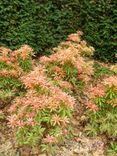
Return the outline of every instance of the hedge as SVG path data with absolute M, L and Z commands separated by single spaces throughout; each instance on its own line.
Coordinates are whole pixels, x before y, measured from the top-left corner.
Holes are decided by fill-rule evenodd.
M 49 54 L 52 47 L 57 46 L 58 43 L 65 39 L 67 35 L 71 33 L 76 31 L 77 29 L 81 29 L 84 33 L 84 37 L 91 45 L 95 47 L 96 51 L 95 52 L 94 58 L 104 61 L 116 62 L 115 54 L 117 53 L 117 30 L 116 25 L 117 21 L 117 17 L 116 0 L 57 0 L 14 0 L 16 1 L 10 0 L 8 1 L 4 0 L 0 0 L 0 28 L 1 32 L 0 41 L 0 45 L 3 45 L 13 49 L 19 48 L 22 44 L 28 44 L 37 51 L 38 54 Z
M 50 1 L 32 0 L 14 0 L 16 1 L 11 0 L 7 1 L 5 0 L 1 0 L 0 3 L 0 28 L 1 32 L 0 41 L 0 45 L 8 46 L 9 48 L 14 49 L 18 48 L 23 44 L 28 44 L 37 51 L 38 55 L 44 53 L 44 51 L 48 54 L 50 48 L 55 46 L 61 41 L 65 39 L 68 34 L 77 30 L 78 26 L 71 9 L 67 7 L 59 7 L 58 3 L 54 3 L 56 2 L 49 0 Z
M 117 52 L 117 24 L 116 26 L 117 20 L 117 1 L 115 0 L 83 0 L 81 1 L 80 2 L 80 16 L 82 17 L 80 21 L 81 22 L 80 25 L 81 26 L 84 33 L 85 38 L 88 42 L 94 46 L 96 50 L 95 53 L 94 57 L 103 61 L 117 62 L 117 57 L 116 59 L 115 55 Z

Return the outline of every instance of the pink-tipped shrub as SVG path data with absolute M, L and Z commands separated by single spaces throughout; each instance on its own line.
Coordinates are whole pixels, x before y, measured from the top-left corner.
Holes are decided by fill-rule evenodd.
M 2 47 L 0 47 L 0 102 L 0 108 L 5 106 L 5 105 L 9 104 L 9 103 L 13 98 L 15 96 L 18 94 L 20 94 L 21 90 L 23 91 L 22 84 L 19 78 L 24 74 L 32 69 L 33 62 L 32 59 L 32 49 L 27 45 L 25 45 L 21 47 L 21 48 L 14 51 L 12 51 L 9 49 Z
M 117 137 L 117 133 L 116 129 L 117 125 L 117 75 L 113 75 L 115 76 L 111 76 L 104 79 L 101 83 L 97 81 L 97 86 L 91 87 L 89 87 L 88 94 L 89 99 L 86 104 L 86 106 L 88 109 L 87 115 L 89 119 L 89 122 L 86 128 L 86 129 L 88 132 L 88 134 L 90 134 L 94 135 L 99 133 L 100 134 L 105 134 L 109 137 L 107 138 L 115 138 Z
M 71 128 L 70 126 L 71 124 L 70 120 L 73 112 L 76 101 L 72 94 L 74 89 L 80 83 L 88 84 L 90 80 L 93 73 L 93 62 L 83 56 L 92 55 L 94 50 L 92 47 L 88 46 L 86 42 L 81 40 L 82 31 L 75 34 L 70 35 L 66 41 L 62 43 L 57 47 L 53 49 L 53 53 L 48 57 L 44 56 L 39 59 L 38 65 L 33 66 L 31 71 L 27 73 L 21 74 L 19 80 L 24 88 L 25 92 L 19 96 L 14 99 L 12 105 L 9 110 L 11 115 L 8 117 L 9 122 L 9 126 L 11 126 L 16 134 L 17 140 L 20 145 L 26 144 L 32 147 L 37 147 L 43 151 L 50 151 L 51 147 L 52 147 L 63 140 L 69 136 Z M 15 52 L 12 56 L 19 56 L 17 58 L 21 58 L 20 66 L 22 62 L 26 58 L 25 51 L 21 53 L 22 49 Z

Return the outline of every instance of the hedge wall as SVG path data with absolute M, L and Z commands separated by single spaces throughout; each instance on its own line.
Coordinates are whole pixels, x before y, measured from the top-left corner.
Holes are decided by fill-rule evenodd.
M 96 49 L 94 58 L 104 61 L 116 62 L 117 60 L 117 58 L 115 58 L 115 54 L 117 54 L 117 24 L 116 26 L 117 20 L 117 1 L 115 0 L 79 0 L 80 2 L 80 16 L 82 17 L 80 21 L 81 22 L 80 25 L 81 26 L 84 33 L 84 36 L 86 40 L 90 42 L 95 48 Z
M 19 47 L 24 43 L 28 44 L 34 48 L 39 54 L 45 51 L 47 53 L 48 53 L 50 48 L 57 45 L 60 41 L 64 40 L 68 34 L 77 30 L 78 29 L 78 25 L 70 8 L 62 6 L 59 6 L 59 3 L 57 3 L 51 0 L 45 1 L 47 0 L 8 0 L 10 1 L 5 0 L 1 0 L 0 3 L 0 28 L 1 32 L 0 39 L 0 44 L 2 45 L 6 45 L 12 49 Z
M 28 44 L 36 50 L 38 54 L 44 53 L 48 54 L 51 48 L 56 45 L 67 37 L 67 35 L 79 29 L 83 30 L 84 34 L 84 38 L 93 46 L 95 47 L 96 51 L 94 57 L 101 60 L 105 61 L 116 62 L 115 54 L 117 53 L 117 25 L 116 27 L 117 19 L 117 5 L 116 0 L 8 0 L 10 1 L 4 0 L 0 0 L 0 28 L 1 32 L 0 39 L 0 45 L 5 45 L 12 49 L 15 49 L 23 44 Z

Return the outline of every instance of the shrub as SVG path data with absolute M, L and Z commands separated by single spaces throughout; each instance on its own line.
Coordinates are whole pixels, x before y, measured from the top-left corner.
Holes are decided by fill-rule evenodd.
M 117 125 L 117 75 L 113 75 L 104 79 L 104 80 L 101 84 L 100 82 L 96 85 L 94 87 L 92 86 L 89 87 L 88 94 L 89 99 L 86 104 L 86 107 L 89 109 L 86 114 L 87 114 L 89 121 L 86 127 L 87 134 L 92 135 L 103 134 L 107 136 L 107 138 L 111 140 L 111 142 L 114 142 L 114 139 L 116 142 L 117 133 L 116 129 Z
M 72 34 L 68 36 L 67 41 L 61 43 L 58 47 L 53 49 L 55 53 L 54 53 L 48 57 L 46 56 L 42 56 L 40 59 L 40 63 L 44 65 L 47 70 L 47 75 L 55 81 L 57 80 L 58 83 L 59 79 L 61 84 L 61 80 L 66 81 L 67 81 L 73 85 L 75 88 L 80 81 L 81 81 L 86 84 L 90 79 L 92 74 L 93 74 L 93 62 L 88 60 L 84 57 L 81 56 L 89 56 L 93 55 L 94 49 L 93 47 L 87 45 L 86 41 L 83 40 L 82 42 L 81 38 L 82 32 L 78 31 L 77 33 Z
M 75 103 L 75 99 L 66 93 L 61 90 L 60 88 L 53 85 L 48 80 L 44 73 L 44 69 L 40 66 L 41 67 L 36 67 L 33 71 L 26 75 L 22 77 L 21 76 L 21 80 L 27 89 L 27 90 L 26 94 L 22 97 L 20 97 L 16 98 L 14 102 L 15 104 L 11 106 L 10 112 L 14 113 L 13 114 L 9 119 L 10 123 L 13 128 L 17 129 L 16 134 L 18 142 L 20 145 L 25 144 L 27 144 L 33 147 L 37 146 L 39 143 L 41 146 L 41 150 L 47 150 L 47 148 L 58 142 L 63 138 L 63 137 L 64 132 L 65 128 L 68 134 L 69 117 L 70 118 L 73 107 Z
M 2 47 L 0 49 L 0 100 L 1 102 L 0 107 L 4 107 L 4 103 L 5 104 L 9 103 L 15 95 L 20 94 L 19 90 L 20 91 L 21 91 L 22 85 L 21 81 L 19 79 L 20 76 L 26 72 L 31 70 L 32 62 L 31 58 L 32 56 L 32 49 L 26 45 L 25 45 L 21 47 L 21 48 L 14 51 L 13 52 L 9 49 Z
M 92 68 L 93 64 L 86 58 L 82 56 L 87 55 L 92 55 L 93 51 L 94 51 L 93 47 L 88 46 L 85 41 L 82 41 L 80 37 L 83 33 L 78 31 L 77 33 L 69 35 L 67 41 L 61 43 L 58 47 L 53 49 L 53 53 L 48 57 L 46 56 L 40 57 L 39 62 L 35 65 L 31 71 L 19 77 L 19 79 L 25 89 L 24 94 L 16 96 L 10 108 L 9 124 L 13 129 L 16 135 L 17 140 L 20 145 L 28 145 L 33 148 L 38 147 L 41 151 L 45 151 L 50 153 L 54 146 L 55 149 L 56 144 L 60 143 L 70 136 L 71 128 L 71 124 L 70 120 L 73 112 L 76 101 L 73 95 L 73 87 L 76 87 L 76 83 L 82 81 L 86 85 L 89 81 L 93 72 Z
M 76 101 L 74 97 L 75 96 L 81 100 L 83 95 L 83 100 L 86 99 L 85 106 L 87 109 L 88 122 L 86 128 L 87 133 L 90 135 L 104 134 L 111 140 L 112 144 L 109 152 L 116 152 L 116 145 L 113 140 L 116 140 L 117 134 L 116 128 L 117 126 L 117 84 L 116 65 L 110 67 L 111 70 L 99 64 L 94 64 L 94 62 L 89 59 L 93 54 L 94 48 L 88 45 L 86 41 L 80 39 L 83 34 L 81 31 L 76 31 L 78 32 L 69 35 L 66 41 L 63 42 L 56 47 L 52 49 L 52 54 L 49 56 L 42 56 L 34 62 L 32 59 L 33 54 L 32 52 L 32 48 L 26 45 L 24 45 L 20 48 L 16 50 L 12 51 L 6 48 L 1 47 L 0 52 L 0 92 L 0 100 L 4 101 L 8 103 L 12 100 L 12 104 L 9 110 L 10 116 L 8 117 L 9 125 L 13 130 L 16 136 L 18 144 L 31 146 L 33 149 L 37 148 L 42 151 L 46 151 L 48 153 L 53 152 L 57 144 L 59 144 L 67 138 L 71 137 L 71 122 L 70 122 Z M 0 115 L 1 120 L 5 119 L 4 118 L 4 114 L 1 110 Z M 88 98 L 84 98 L 85 93 Z M 80 90 L 82 86 L 83 90 Z

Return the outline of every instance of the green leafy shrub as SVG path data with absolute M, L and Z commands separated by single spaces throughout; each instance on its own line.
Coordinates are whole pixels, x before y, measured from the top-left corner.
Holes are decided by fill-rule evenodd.
M 116 72 L 114 71 L 115 67 L 115 66 L 110 67 L 114 69 L 108 69 L 110 68 L 106 67 L 105 66 L 98 63 L 95 63 L 94 66 L 94 70 L 95 68 L 94 73 L 94 78 L 100 78 L 107 75 L 108 76 L 114 75 Z
M 110 156 L 115 156 L 117 153 L 117 143 L 111 143 L 108 149 L 107 150 L 107 155 Z

